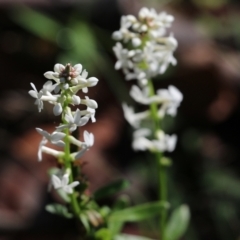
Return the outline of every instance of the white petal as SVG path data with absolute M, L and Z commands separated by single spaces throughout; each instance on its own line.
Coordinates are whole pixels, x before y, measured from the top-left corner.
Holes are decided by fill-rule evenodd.
M 62 107 L 60 103 L 59 103 L 55 105 L 53 109 L 53 112 L 55 116 L 59 116 L 62 112 Z
M 72 188 L 68 186 L 65 186 L 61 189 L 64 189 L 62 190 L 69 194 L 72 194 L 73 193 L 73 189 Z
M 138 38 L 133 38 L 132 41 L 133 46 L 136 47 L 140 46 L 141 44 L 141 40 Z
M 34 98 L 38 98 L 38 93 L 36 91 L 32 90 L 31 89 L 28 93 Z
M 34 90 L 34 91 L 38 92 L 34 84 L 32 83 L 30 83 L 30 84 Z
M 90 77 L 88 80 L 88 87 L 91 87 L 96 85 L 97 84 L 99 80 L 95 77 Z
M 81 101 L 80 97 L 75 95 L 74 96 L 73 94 L 72 99 L 74 105 L 79 105 Z
M 86 124 L 88 122 L 89 118 L 87 117 L 82 117 L 79 123 L 78 122 L 78 126 L 82 126 Z
M 81 113 L 79 109 L 77 109 L 74 115 L 74 120 L 72 121 L 76 124 L 78 124 L 80 122 L 81 118 Z
M 69 175 L 68 174 L 64 174 L 62 178 L 62 181 L 61 182 L 63 187 L 67 185 L 69 181 Z
M 53 185 L 55 189 L 57 189 L 61 187 L 62 187 L 61 182 L 61 181 L 56 175 L 52 175 L 51 180 Z
M 96 101 L 91 99 L 87 99 L 87 96 L 86 98 L 86 102 L 87 106 L 94 109 L 98 108 L 98 105 Z
M 51 140 L 54 141 L 58 141 L 65 137 L 66 134 L 61 132 L 53 132 L 51 136 Z
M 61 64 L 55 64 L 54 67 L 54 71 L 58 73 L 61 73 L 65 68 L 65 66 Z
M 75 181 L 71 183 L 68 185 L 68 187 L 73 188 L 79 185 L 80 183 L 77 181 Z
M 88 89 L 89 88 L 86 87 L 82 88 L 83 93 L 88 93 Z
M 76 71 L 80 74 L 82 70 L 82 65 L 80 64 L 76 64 L 76 66 L 75 64 L 73 68 L 76 70 L 74 71 Z

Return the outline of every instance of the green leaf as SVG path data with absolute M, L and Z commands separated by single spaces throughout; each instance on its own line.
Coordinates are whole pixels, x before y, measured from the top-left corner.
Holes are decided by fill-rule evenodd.
M 102 228 L 96 232 L 95 235 L 96 239 L 99 240 L 112 240 L 112 235 L 110 231 L 108 230 L 110 229 Z
M 55 21 L 49 17 L 22 5 L 23 6 L 18 6 L 17 8 L 12 11 L 12 19 L 18 23 L 20 25 L 34 34 L 44 39 L 50 40 L 55 42 L 57 34 L 62 27 L 62 26 Z
M 131 235 L 127 234 L 121 234 L 117 236 L 113 239 L 116 240 L 154 240 L 149 238 L 144 237 Z
M 72 218 L 73 216 L 74 215 L 69 212 L 68 211 L 67 207 L 63 205 L 59 204 L 50 204 L 45 207 L 46 211 L 51 212 L 49 213 L 60 215 L 66 218 Z
M 108 185 L 103 187 L 95 192 L 94 194 L 94 198 L 96 199 L 100 199 L 113 195 L 118 192 L 129 187 L 129 182 L 125 180 L 120 179 Z
M 108 227 L 111 232 L 114 236 L 120 233 L 122 229 L 124 224 L 123 222 L 109 221 L 108 223 Z
M 123 210 L 116 211 L 111 214 L 109 218 L 109 221 L 124 222 L 136 222 L 141 221 L 147 218 L 155 216 L 160 214 L 161 209 L 170 207 L 168 206 L 170 205 L 166 202 L 162 202 L 157 201 L 159 202 L 153 202 L 147 203 L 132 207 L 127 208 Z
M 166 240 L 179 240 L 183 235 L 186 231 L 189 224 L 190 218 L 190 211 L 188 206 L 186 205 L 181 205 L 181 206 L 174 210 L 169 220 L 167 225 L 166 230 L 165 237 L 166 235 Z

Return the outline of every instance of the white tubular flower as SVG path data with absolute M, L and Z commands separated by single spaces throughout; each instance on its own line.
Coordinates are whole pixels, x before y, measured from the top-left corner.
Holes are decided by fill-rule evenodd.
M 61 180 L 58 176 L 57 176 L 53 174 L 51 178 L 51 180 L 52 184 L 55 189 L 61 189 L 65 192 L 69 194 L 72 194 L 73 192 L 73 188 L 74 188 L 80 184 L 79 181 L 75 181 L 69 184 L 68 185 L 69 181 L 69 176 L 68 174 L 64 174 Z
M 84 138 L 84 141 L 87 148 L 89 148 L 93 146 L 94 142 L 94 135 L 93 134 L 88 132 L 85 130 L 83 134 Z
M 61 130 L 65 128 L 69 128 L 69 131 L 72 132 L 76 130 L 78 126 L 82 126 L 86 124 L 88 122 L 89 118 L 87 117 L 81 117 L 81 113 L 79 109 L 78 108 L 74 114 L 72 114 L 71 110 L 68 110 L 64 117 L 64 118 L 67 123 L 68 124 L 64 124 L 56 128 L 60 130 Z
M 79 96 L 75 95 L 73 95 L 72 98 L 72 104 L 75 105 L 79 105 L 81 102 L 81 100 Z
M 62 106 L 61 103 L 57 103 L 57 105 L 56 103 L 53 109 L 53 112 L 55 116 L 59 116 L 62 112 L 63 108 L 62 110 Z
M 61 141 L 66 135 L 65 133 L 59 132 L 55 132 L 51 133 L 51 134 L 46 131 L 39 128 L 36 128 L 37 132 L 40 134 L 47 140 L 53 144 L 58 145 L 56 146 L 61 146 L 61 147 L 65 145 L 63 141 Z
M 149 111 L 145 111 L 140 113 L 135 113 L 132 107 L 128 106 L 127 104 L 123 103 L 122 106 L 124 114 L 125 119 L 127 120 L 129 124 L 135 128 L 139 128 L 140 126 L 141 121 L 149 117 L 150 115 Z
M 83 116 L 83 115 L 89 118 L 91 118 L 92 123 L 93 122 L 96 122 L 96 120 L 95 116 L 96 110 L 92 108 L 88 107 L 86 108 L 88 109 L 81 111 L 81 115 Z
M 166 134 L 162 131 L 159 131 L 157 134 L 157 140 L 153 140 L 153 149 L 151 150 L 157 150 L 162 152 L 166 151 L 171 152 L 175 149 L 177 141 L 177 136 L 174 134 L 170 136 L 171 135 Z
M 153 146 L 152 141 L 146 138 L 146 137 L 150 135 L 151 133 L 150 129 L 144 128 L 136 130 L 133 134 L 133 138 L 132 147 L 136 152 L 138 150 L 143 151 L 151 149 Z
M 33 90 L 30 90 L 29 93 L 33 98 L 36 98 L 36 100 L 34 104 L 38 106 L 38 109 L 40 113 L 43 108 L 43 102 L 41 98 L 42 98 L 43 94 L 43 92 L 41 91 L 38 92 L 34 84 L 32 83 L 29 84 L 32 86 Z
M 120 30 L 113 33 L 113 38 L 118 41 L 129 42 L 130 40 L 133 46 L 128 49 L 123 48 L 122 43 L 117 42 L 113 50 L 117 58 L 117 61 L 115 65 L 116 70 L 122 68 L 126 76 L 126 80 L 137 79 L 141 81 L 147 79 L 154 77 L 165 72 L 169 64 L 176 65 L 176 59 L 172 56 L 177 46 L 177 40 L 171 35 L 168 37 L 164 37 L 166 34 L 166 28 L 169 28 L 174 19 L 174 17 L 165 13 L 165 12 L 159 14 L 153 9 L 143 8 L 139 11 L 138 20 L 132 16 L 123 16 L 121 19 Z M 130 53 L 137 50 L 143 52 L 137 56 L 139 57 L 131 56 Z M 145 77 L 139 76 L 139 68 L 145 73 Z
M 41 161 L 42 159 L 42 153 L 44 153 L 54 156 L 55 158 L 59 158 L 63 156 L 64 154 L 64 152 L 60 151 L 58 151 L 54 149 L 44 146 L 47 142 L 45 138 L 43 138 L 43 139 L 39 146 L 38 155 L 38 160 Z
M 39 144 L 38 151 L 37 157 L 38 155 L 38 161 L 42 161 L 42 150 L 43 146 L 47 144 L 48 141 L 44 136 Z
M 81 104 L 85 104 L 87 107 L 95 109 L 98 108 L 98 105 L 96 101 L 91 99 L 88 98 L 90 97 L 85 96 L 85 100 L 83 99 L 81 99 Z
M 137 102 L 143 104 L 149 104 L 151 103 L 151 99 L 148 97 L 149 93 L 148 88 L 146 88 L 146 87 L 141 90 L 137 85 L 133 85 L 130 91 L 130 96 Z
M 130 61 L 131 52 L 128 51 L 128 49 L 124 49 L 122 46 L 122 44 L 118 42 L 113 48 L 114 53 L 118 60 L 115 65 L 115 69 L 118 70 L 122 68 L 123 69 L 128 68 L 132 69 L 133 67 L 133 63 L 131 59 Z
M 55 88 L 57 84 L 52 84 L 52 82 L 51 81 L 47 81 L 43 86 L 42 91 L 44 96 L 45 95 L 49 95 L 49 93 L 51 93 Z
M 72 136 L 70 139 L 71 142 L 76 145 L 80 147 L 81 147 L 80 151 L 76 152 L 71 154 L 72 159 L 76 160 L 77 159 L 81 158 L 84 153 L 88 150 L 89 150 L 89 148 L 93 146 L 94 142 L 94 136 L 93 134 L 88 132 L 85 130 L 83 134 L 84 140 L 84 142 L 79 141 L 75 139 Z
M 166 114 L 168 114 L 172 116 L 176 116 L 177 112 L 177 108 L 179 107 L 182 100 L 183 100 L 183 96 L 181 92 L 175 87 L 171 85 L 168 87 L 168 91 L 167 89 L 163 89 L 157 90 L 157 96 L 153 96 L 152 99 L 152 100 L 162 104 L 158 112 L 159 116 L 161 117 L 165 115 Z
M 84 153 L 89 149 L 85 147 L 84 147 L 79 151 L 71 154 L 72 159 L 76 160 L 82 157 Z

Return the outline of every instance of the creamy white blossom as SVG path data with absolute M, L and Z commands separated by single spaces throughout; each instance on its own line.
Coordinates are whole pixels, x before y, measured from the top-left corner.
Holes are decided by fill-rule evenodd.
M 43 109 L 43 101 L 47 102 L 53 105 L 53 112 L 55 116 L 62 115 L 63 122 L 58 126 L 57 126 L 55 131 L 51 134 L 39 128 L 36 129 L 43 137 L 39 145 L 38 156 L 40 162 L 42 159 L 42 153 L 46 153 L 57 157 L 62 156 L 63 152 L 44 146 L 49 142 L 63 148 L 65 144 L 63 139 L 66 135 L 66 133 L 60 132 L 68 128 L 70 133 L 87 123 L 90 118 L 92 122 L 96 121 L 95 115 L 98 105 L 96 101 L 86 96 L 82 100 L 77 94 L 80 89 L 85 93 L 87 93 L 89 87 L 94 87 L 98 83 L 98 79 L 94 77 L 88 77 L 88 72 L 84 69 L 80 63 L 73 66 L 70 64 L 63 65 L 58 63 L 54 65 L 54 71 L 48 71 L 43 75 L 49 80 L 43 85 L 42 89 L 38 91 L 33 83 L 30 83 L 33 89 L 28 92 L 35 99 L 35 104 L 37 105 L 39 112 Z M 94 137 L 92 133 L 84 133 L 84 142 L 82 142 L 69 136 L 68 137 L 71 143 L 77 145 L 82 153 L 93 145 Z M 85 109 L 80 110 L 81 108 L 74 111 L 71 110 L 69 105 L 85 105 Z
M 89 118 L 85 116 L 83 117 L 81 117 L 81 113 L 79 109 L 78 109 L 73 113 L 70 111 L 69 111 L 65 114 L 64 118 L 67 123 L 59 126 L 59 127 L 56 128 L 60 130 L 67 128 L 68 128 L 70 132 L 72 132 L 76 130 L 78 126 L 82 126 L 86 124 L 88 122 Z
M 58 146 L 64 146 L 64 142 L 61 140 L 67 135 L 64 133 L 55 131 L 52 133 L 51 134 L 46 131 L 39 128 L 36 128 L 37 132 L 42 135 L 45 139 L 54 144 Z
M 65 174 L 61 177 L 63 178 L 60 178 L 57 176 L 53 174 L 51 178 L 51 180 L 52 184 L 55 189 L 61 189 L 65 192 L 69 194 L 72 194 L 73 192 L 73 188 L 74 188 L 79 185 L 79 181 L 75 181 L 69 184 L 69 175 L 67 174 Z
M 140 126 L 141 121 L 148 118 L 150 116 L 150 112 L 148 110 L 143 112 L 137 113 L 135 113 L 133 108 L 124 103 L 123 102 L 122 106 L 124 114 L 125 119 L 127 120 L 129 124 L 133 126 L 135 128 L 139 128 Z
M 43 108 L 43 102 L 41 98 L 42 98 L 43 94 L 43 92 L 41 91 L 38 92 L 34 84 L 32 83 L 30 83 L 33 89 L 34 90 L 30 90 L 29 93 L 33 98 L 36 98 L 35 104 L 39 107 L 38 108 L 39 111 L 40 113 Z
M 155 9 L 149 9 L 144 7 L 139 12 L 137 20 L 133 15 L 122 16 L 119 30 L 113 33 L 113 39 L 118 41 L 113 48 L 117 61 L 114 68 L 117 70 L 122 68 L 126 76 L 127 80 L 133 79 L 142 80 L 148 79 L 164 73 L 169 65 L 169 64 L 176 65 L 176 60 L 173 55 L 173 53 L 177 47 L 177 41 L 172 34 L 166 37 L 166 29 L 170 27 L 174 19 L 174 17 L 164 12 L 162 13 L 157 13 Z M 128 48 L 124 47 L 130 40 L 132 45 L 128 44 Z M 120 43 L 119 41 L 123 42 L 124 46 Z M 133 52 L 137 53 L 135 57 Z M 143 72 L 145 75 L 143 78 Z

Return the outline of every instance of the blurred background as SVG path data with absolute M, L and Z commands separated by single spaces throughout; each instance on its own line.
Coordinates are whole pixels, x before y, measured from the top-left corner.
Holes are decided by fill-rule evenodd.
M 73 1 L 41 0 L 0 0 L 0 155 L 0 240 L 17 239 L 77 239 L 77 230 L 73 222 L 47 213 L 44 208 L 47 203 L 55 201 L 57 197 L 47 192 L 48 180 L 47 170 L 55 164 L 54 160 L 45 155 L 41 164 L 37 160 L 37 151 L 40 137 L 35 130 L 35 126 L 52 131 L 60 120 L 52 115 L 52 106 L 47 107 L 39 114 L 32 98 L 28 94 L 32 81 L 39 90 L 46 80 L 43 76 L 44 72 L 52 70 L 55 63 L 81 63 L 88 72 L 99 79 L 98 85 L 90 90 L 89 96 L 98 102 L 99 106 L 96 116 L 98 122 L 89 124 L 85 127 L 95 135 L 95 145 L 84 157 L 84 171 L 90 183 L 90 191 L 94 191 L 100 187 L 118 178 L 127 178 L 132 186 L 125 192 L 134 204 L 157 199 L 153 159 L 149 154 L 136 153 L 131 150 L 131 139 L 132 129 L 124 120 L 121 105 L 123 101 L 134 105 L 128 94 L 132 82 L 126 82 L 122 73 L 114 70 L 115 57 L 112 52 L 113 42 L 110 34 L 119 28 L 120 15 L 137 14 L 142 6 L 153 7 L 159 11 L 165 11 L 175 16 L 175 21 L 171 30 L 180 44 L 175 54 L 179 64 L 175 67 L 170 67 L 166 73 L 155 80 L 156 89 L 173 84 L 183 92 L 184 98 L 177 117 L 173 119 L 169 117 L 164 120 L 164 129 L 170 133 L 177 133 L 179 139 L 176 151 L 169 155 L 173 160 L 173 164 L 169 171 L 169 197 L 173 208 L 183 203 L 189 204 L 191 211 L 191 224 L 183 240 L 240 240 L 240 106 L 239 102 L 240 88 L 240 5 L 238 0 L 174 0 L 170 1 L 146 0 L 77 0 Z M 125 231 L 154 237 L 154 226 L 149 223 L 138 227 L 127 225 Z

